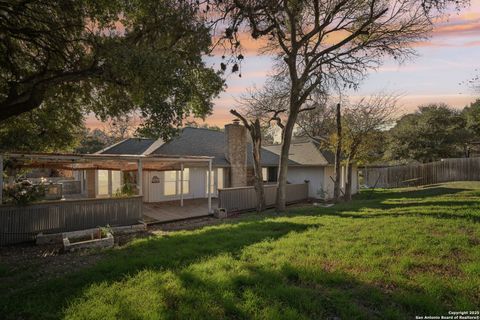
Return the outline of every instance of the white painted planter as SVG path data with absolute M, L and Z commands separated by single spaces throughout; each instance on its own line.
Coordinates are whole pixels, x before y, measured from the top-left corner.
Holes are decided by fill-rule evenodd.
M 95 228 L 91 229 L 88 229 L 81 231 L 68 232 L 64 233 L 47 234 L 39 233 L 36 237 L 36 245 L 50 245 L 63 244 L 63 240 L 67 234 L 71 234 L 69 238 L 72 238 L 72 236 L 80 237 L 91 234 L 93 232 L 98 232 L 99 228 Z M 146 231 L 146 224 L 138 224 L 126 226 L 111 227 L 112 233 L 115 235 L 119 235 Z M 78 233 L 81 236 L 77 236 Z
M 95 229 L 89 229 L 80 231 L 76 231 L 63 233 L 63 245 L 65 251 L 73 251 L 81 249 L 100 248 L 110 248 L 114 246 L 114 240 L 113 236 L 109 231 L 106 236 L 106 237 L 98 239 L 87 240 L 83 241 L 75 242 L 72 240 L 85 237 L 102 231 L 98 228 Z

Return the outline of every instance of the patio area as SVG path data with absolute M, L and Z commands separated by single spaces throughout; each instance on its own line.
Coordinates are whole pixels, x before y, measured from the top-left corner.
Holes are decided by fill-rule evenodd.
M 201 217 L 208 216 L 208 198 L 203 198 L 201 199 L 192 199 L 184 200 L 183 208 L 180 203 L 180 200 L 164 202 L 148 203 L 144 203 L 143 208 L 143 217 L 145 223 L 150 224 L 168 222 Z M 217 199 L 212 197 L 212 208 L 217 208 Z

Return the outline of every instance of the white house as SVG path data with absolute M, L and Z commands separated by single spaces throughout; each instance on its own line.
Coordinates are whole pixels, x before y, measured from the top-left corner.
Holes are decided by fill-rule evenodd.
M 160 139 L 129 138 L 102 150 L 97 154 L 110 155 L 146 155 L 179 156 L 203 156 L 212 157 L 212 175 L 208 183 L 208 167 L 190 164 L 183 167 L 183 172 L 178 168 L 170 168 L 166 167 L 161 170 L 143 170 L 143 188 L 144 202 L 156 202 L 180 199 L 182 191 L 184 199 L 206 198 L 208 187 L 214 197 L 221 188 L 245 186 L 253 184 L 253 164 L 251 148 L 246 128 L 234 120 L 234 123 L 226 125 L 224 131 L 188 127 L 183 129 L 178 136 L 167 142 Z M 328 199 L 333 197 L 334 157 L 332 152 L 321 150 L 312 142 L 306 141 L 292 143 L 289 156 L 288 183 L 298 183 L 309 182 L 309 197 L 314 198 Z M 136 173 L 123 172 L 112 170 L 95 170 L 95 195 L 99 197 L 113 193 L 126 181 L 137 183 Z M 261 151 L 263 175 L 266 183 L 275 183 L 277 179 L 280 149 L 280 145 L 264 146 Z M 357 173 L 357 167 L 354 167 L 353 193 L 358 192 Z M 345 168 L 342 168 L 342 188 L 345 184 Z

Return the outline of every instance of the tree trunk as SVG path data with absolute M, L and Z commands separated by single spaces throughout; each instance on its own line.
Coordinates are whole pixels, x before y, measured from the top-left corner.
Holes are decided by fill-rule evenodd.
M 292 138 L 293 131 L 297 116 L 298 112 L 294 114 L 291 113 L 284 128 L 283 132 L 281 153 L 280 158 L 278 178 L 278 185 L 276 197 L 276 208 L 279 213 L 285 211 L 286 205 L 286 190 L 288 167 L 288 158 L 290 146 Z
M 263 177 L 261 165 L 261 144 L 262 140 L 261 133 L 261 128 L 259 119 L 256 119 L 255 123 L 250 126 L 250 134 L 252 139 L 253 147 L 254 170 L 254 174 L 255 178 L 254 184 L 257 197 L 257 212 L 262 212 L 265 207 L 265 196 L 263 182 Z
M 27 94 L 19 95 L 21 96 L 10 97 L 0 103 L 0 122 L 6 121 L 8 119 L 12 117 L 20 115 L 23 113 L 31 111 L 39 107 L 43 101 L 45 92 L 44 90 L 38 88 L 38 89 L 32 91 Z
M 346 201 L 350 201 L 352 196 L 352 173 L 353 169 L 352 167 L 353 165 L 351 161 L 350 157 L 349 157 L 346 164 L 347 176 L 345 187 L 345 193 L 344 198 Z
M 341 155 L 342 137 L 341 114 L 341 108 L 340 104 L 337 104 L 336 111 L 336 120 L 337 134 L 337 138 L 335 158 L 335 168 L 334 191 L 334 201 L 336 202 L 340 199 L 340 194 L 341 166 Z

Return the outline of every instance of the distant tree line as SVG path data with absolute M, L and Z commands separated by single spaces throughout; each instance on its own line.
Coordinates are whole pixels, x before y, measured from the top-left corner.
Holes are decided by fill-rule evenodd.
M 480 142 L 480 99 L 461 110 L 454 109 L 444 104 L 431 104 L 419 107 L 418 111 L 405 115 L 398 119 L 394 127 L 385 132 L 386 147 L 384 151 L 384 160 L 415 160 L 421 162 L 429 162 L 438 160 L 442 158 L 461 157 L 470 157 Z

